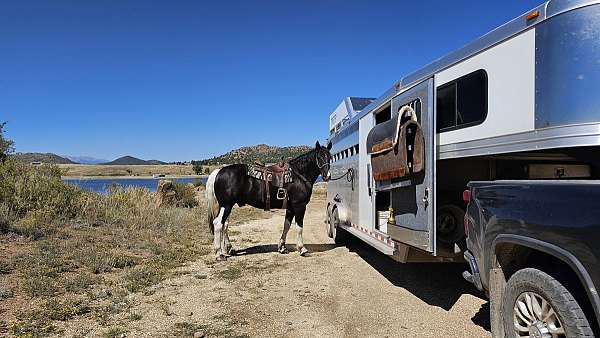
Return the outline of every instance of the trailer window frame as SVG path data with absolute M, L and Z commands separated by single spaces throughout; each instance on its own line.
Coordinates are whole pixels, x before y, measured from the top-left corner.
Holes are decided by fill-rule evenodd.
M 436 100 L 435 113 L 437 133 L 441 133 L 475 126 L 484 122 L 487 118 L 489 105 L 489 95 L 488 91 L 489 85 L 489 78 L 485 69 L 479 69 L 462 76 L 436 88 Z M 483 83 L 482 94 L 483 92 L 483 111 L 480 118 L 475 120 L 464 123 L 459 123 L 458 118 L 459 105 L 462 100 L 460 100 L 461 96 L 460 91 L 461 83 L 468 79 L 467 78 L 476 76 L 477 75 L 482 75 Z M 454 123 L 446 127 L 440 127 L 440 120 L 443 116 L 439 114 L 439 108 L 440 92 L 449 88 L 453 87 L 454 97 L 454 116 L 452 116 Z M 467 95 L 463 97 L 472 97 L 472 95 Z

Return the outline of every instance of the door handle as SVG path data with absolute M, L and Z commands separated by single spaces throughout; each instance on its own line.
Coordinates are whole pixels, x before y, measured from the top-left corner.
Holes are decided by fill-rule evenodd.
M 422 200 L 424 204 L 425 208 L 427 208 L 429 203 L 429 188 L 426 188 L 424 192 L 424 196 Z

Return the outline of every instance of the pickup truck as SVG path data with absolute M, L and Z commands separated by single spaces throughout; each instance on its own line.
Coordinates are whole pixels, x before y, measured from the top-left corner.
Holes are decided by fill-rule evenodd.
M 555 180 L 543 181 L 519 180 L 470 182 L 462 197 L 468 203 L 464 221 L 467 246 L 465 257 L 471 269 L 463 273 L 464 277 L 490 297 L 490 322 L 493 337 L 587 337 L 600 336 L 598 329 L 600 320 L 600 301 L 597 288 L 600 284 L 600 181 L 569 181 Z

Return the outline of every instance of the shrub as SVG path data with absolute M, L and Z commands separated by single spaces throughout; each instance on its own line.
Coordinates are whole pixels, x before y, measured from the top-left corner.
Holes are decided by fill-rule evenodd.
M 72 218 L 78 213 L 77 206 L 80 196 L 84 193 L 82 189 L 74 186 L 64 184 L 61 180 L 61 172 L 59 168 L 53 165 L 44 165 L 36 167 L 8 158 L 0 167 L 0 222 L 10 216 L 24 218 L 25 227 L 36 226 L 51 219 L 60 218 Z
M 193 184 L 186 184 L 177 182 L 173 182 L 173 186 L 175 193 L 176 206 L 183 207 L 193 207 L 198 205 L 198 202 L 195 197 L 195 188 Z
M 204 171 L 203 172 L 203 167 L 200 163 L 196 162 L 194 162 L 193 165 L 193 171 L 194 171 L 196 175 L 201 175 Z

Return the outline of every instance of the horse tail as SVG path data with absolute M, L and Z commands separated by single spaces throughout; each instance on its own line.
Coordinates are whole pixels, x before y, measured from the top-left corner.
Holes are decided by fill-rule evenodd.
M 213 221 L 218 215 L 220 208 L 219 204 L 214 191 L 214 187 L 216 179 L 217 174 L 219 173 L 220 169 L 216 169 L 210 174 L 207 180 L 205 194 L 206 192 L 207 210 L 207 219 L 210 232 L 214 235 L 214 226 Z

